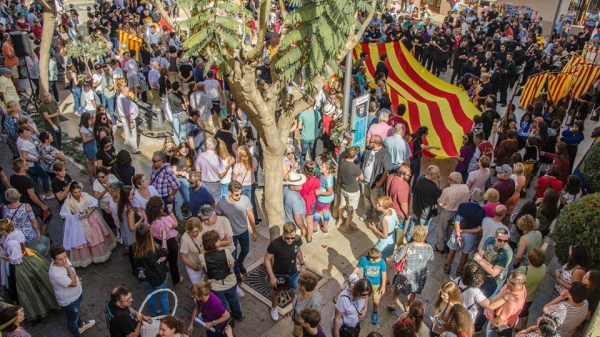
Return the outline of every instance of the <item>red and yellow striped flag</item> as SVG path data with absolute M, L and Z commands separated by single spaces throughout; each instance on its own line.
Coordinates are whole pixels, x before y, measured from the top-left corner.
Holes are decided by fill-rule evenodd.
M 572 79 L 574 75 L 566 73 L 561 73 L 557 75 L 549 75 L 548 80 L 548 98 L 553 102 L 557 102 L 568 94 L 571 88 Z
M 565 66 L 561 72 L 562 73 L 569 74 L 573 75 L 579 68 L 581 66 L 588 64 L 590 64 L 590 62 L 584 58 L 580 56 L 575 54 L 570 59 Z
M 544 85 L 548 76 L 548 72 L 542 72 L 544 73 L 537 74 L 528 78 L 527 82 L 524 87 L 519 101 L 520 106 L 524 109 L 532 102 L 534 98 L 538 96 Z
M 139 62 L 139 53 L 143 41 L 142 38 L 137 37 L 131 34 L 127 33 L 123 31 L 119 31 L 119 49 L 121 53 L 132 50 L 136 51 L 135 59 Z
M 407 113 L 405 117 L 409 125 L 409 129 L 414 132 L 421 126 L 429 127 L 428 145 L 441 147 L 440 151 L 434 151 L 434 155 L 438 158 L 446 158 L 458 155 L 464 133 L 471 130 L 473 117 L 481 113 L 469 100 L 467 93 L 462 89 L 446 82 L 436 77 L 424 68 L 411 54 L 400 41 L 382 44 L 359 44 L 355 47 L 353 55 L 356 60 L 361 52 L 366 52 L 368 56 L 365 65 L 369 76 L 373 77 L 376 66 L 382 54 L 387 54 L 386 64 L 390 70 L 389 77 L 386 82 L 393 106 L 403 103 L 407 106 Z
M 597 79 L 600 74 L 600 67 L 591 64 L 587 64 L 579 67 L 573 80 L 572 91 L 572 98 L 580 98 L 582 94 L 584 94 Z

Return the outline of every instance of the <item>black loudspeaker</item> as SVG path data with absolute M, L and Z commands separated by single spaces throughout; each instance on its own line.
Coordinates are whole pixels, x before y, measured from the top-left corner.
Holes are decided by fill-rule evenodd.
M 10 36 L 16 56 L 20 58 L 24 58 L 24 57 L 28 56 L 32 57 L 33 55 L 29 38 L 28 33 L 21 31 L 17 31 L 15 32 L 9 32 Z

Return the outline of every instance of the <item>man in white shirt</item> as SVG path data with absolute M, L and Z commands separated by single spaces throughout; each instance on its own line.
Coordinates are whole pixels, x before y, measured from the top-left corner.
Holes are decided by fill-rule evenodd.
M 155 25 L 152 25 L 150 28 L 148 35 L 148 40 L 150 44 L 154 43 L 155 44 L 159 44 L 162 38 L 162 34 L 157 30 Z
M 160 92 L 159 79 L 160 78 L 159 67 L 160 67 L 159 62 L 155 61 L 151 61 L 150 65 L 151 69 L 148 74 L 148 80 L 152 95 L 154 108 L 156 109 L 160 109 L 162 105 L 162 101 L 160 96 Z
M 139 113 L 139 109 L 136 103 L 129 98 L 129 89 L 127 86 L 123 86 L 117 98 L 116 105 L 118 117 L 122 124 L 125 136 L 125 142 L 130 146 L 132 154 L 139 154 L 141 153 L 138 147 L 138 140 L 136 119 Z
M 100 99 L 103 105 L 104 103 L 105 105 L 105 100 L 103 95 L 102 78 L 103 74 L 102 67 L 100 64 L 101 63 L 97 63 L 93 66 L 95 71 L 92 75 L 92 86 L 94 90 Z
M 140 83 L 138 75 L 138 65 L 136 59 L 132 58 L 130 52 L 124 52 L 124 59 L 125 61 L 123 69 L 126 75 L 127 81 L 127 85 L 135 97 L 137 98 L 137 90 L 140 86 Z
M 569 337 L 573 336 L 578 327 L 585 319 L 588 313 L 588 303 L 587 299 L 589 294 L 587 287 L 582 282 L 573 282 L 569 290 L 565 290 L 556 298 L 544 306 L 543 309 L 544 314 L 555 316 L 559 325 L 557 335 L 563 337 Z
M 49 278 L 59 305 L 63 308 L 67 317 L 67 326 L 73 337 L 80 337 L 83 332 L 95 325 L 95 320 L 91 320 L 83 322 L 80 316 L 80 306 L 82 298 L 82 291 L 81 278 L 78 277 L 67 256 L 65 249 L 62 245 L 58 245 L 51 248 L 50 253 L 52 262 L 49 269 Z
M 116 80 L 120 78 L 124 78 L 124 74 L 123 70 L 120 66 L 118 61 L 114 59 L 110 61 L 110 65 L 112 69 L 112 73 L 113 79 L 115 82 L 116 84 Z

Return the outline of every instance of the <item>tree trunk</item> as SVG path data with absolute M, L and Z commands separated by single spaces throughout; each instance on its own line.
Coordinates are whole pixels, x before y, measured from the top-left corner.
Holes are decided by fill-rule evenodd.
M 263 166 L 265 173 L 265 185 L 264 190 L 265 208 L 269 226 L 269 234 L 271 241 L 282 234 L 281 229 L 285 221 L 284 215 L 283 196 L 283 186 L 282 157 L 283 151 L 281 146 L 275 148 L 264 146 L 265 142 L 263 139 L 267 135 L 261 135 L 261 143 L 263 146 Z M 276 133 L 273 137 L 279 137 Z
M 44 92 L 49 91 L 49 67 L 50 53 L 52 46 L 52 42 L 56 18 L 54 9 L 47 6 L 43 6 L 43 28 L 40 48 L 39 69 L 40 97 Z

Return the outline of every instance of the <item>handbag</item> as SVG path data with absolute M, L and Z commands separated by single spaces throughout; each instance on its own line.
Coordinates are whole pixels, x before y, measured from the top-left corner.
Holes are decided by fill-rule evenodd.
M 394 268 L 398 273 L 402 273 L 404 271 L 407 253 L 409 248 L 410 248 L 410 245 L 405 248 L 404 256 L 398 261 L 399 262 L 394 261 Z

